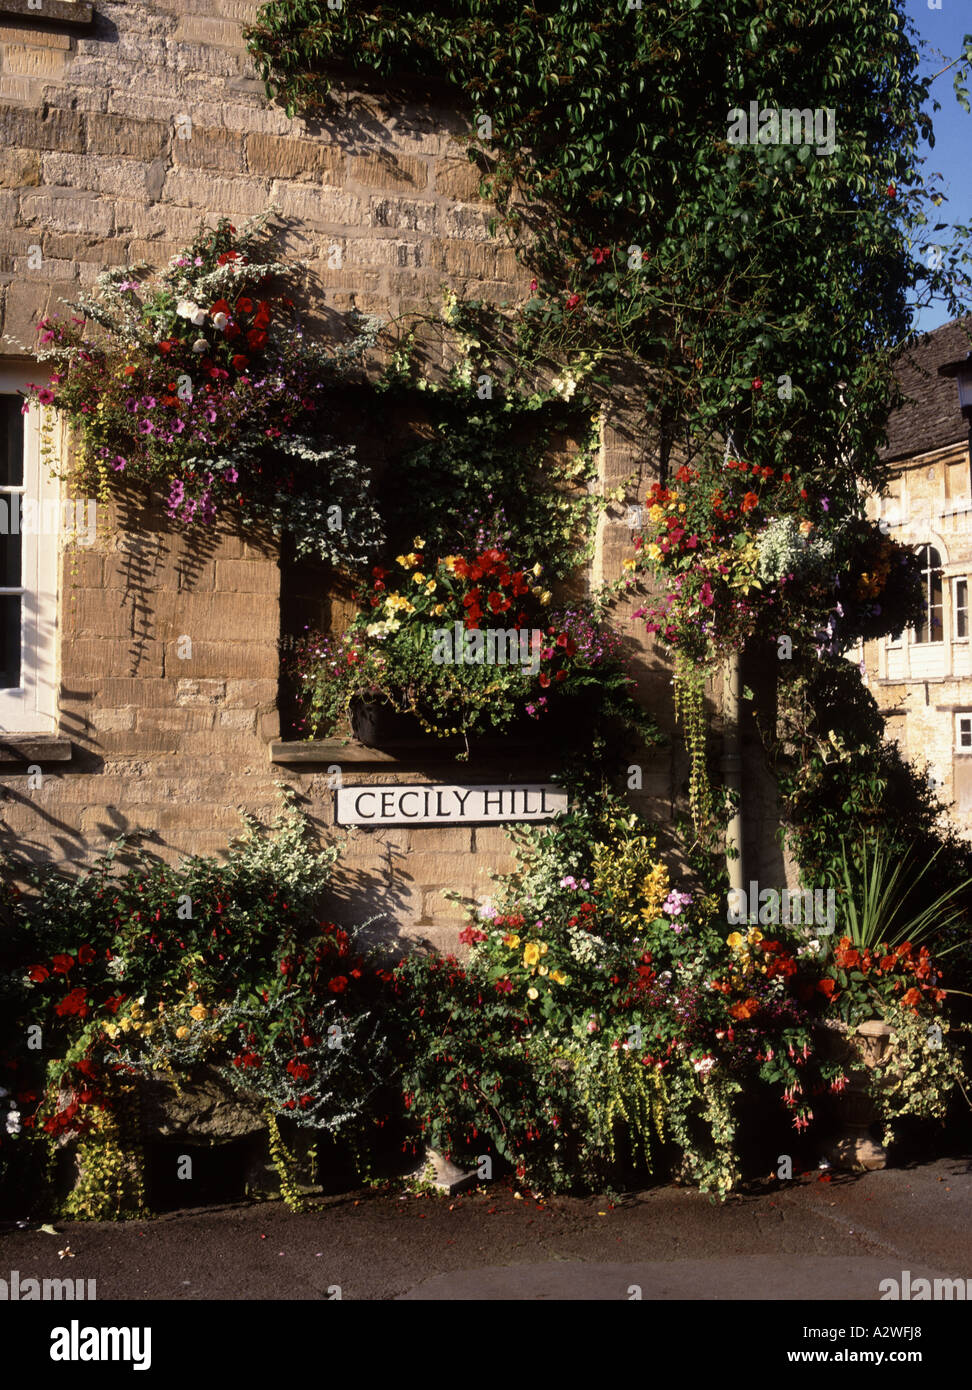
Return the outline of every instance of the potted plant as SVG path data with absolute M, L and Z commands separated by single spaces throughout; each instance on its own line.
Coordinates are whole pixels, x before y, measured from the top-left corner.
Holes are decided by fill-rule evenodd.
M 934 1033 L 936 1015 L 946 996 L 926 941 L 934 938 L 937 961 L 953 947 L 946 940 L 965 918 L 958 898 L 972 879 L 947 888 L 929 901 L 922 899 L 921 889 L 941 852 L 940 847 L 918 868 L 913 850 L 892 860 L 889 850 L 879 841 L 869 848 L 866 836 L 852 860 L 841 845 L 842 905 L 847 927 L 836 943 L 827 971 L 835 1017 L 819 1024 L 818 1045 L 822 1054 L 843 1063 L 847 1080 L 835 1117 L 840 1129 L 830 1143 L 828 1156 L 843 1167 L 883 1168 L 887 1153 L 869 1134 L 882 1113 L 881 1091 L 903 1077 L 912 1061 L 899 1044 L 901 1013 L 923 1020 Z
M 585 733 L 597 717 L 615 717 L 651 737 L 655 727 L 630 697 L 633 684 L 618 641 L 590 612 L 579 608 L 553 613 L 539 563 L 528 570 L 497 545 L 438 557 L 426 555 L 422 538 L 413 539 L 414 550 L 396 557 L 394 568 L 374 566 L 359 616 L 341 639 L 308 637 L 299 647 L 292 669 L 305 710 L 304 730 L 312 737 L 330 735 L 344 719 L 361 741 L 380 744 L 407 737 L 461 738 L 468 756 L 470 737 L 492 734 L 519 734 L 534 741 L 538 734 L 563 738 Z

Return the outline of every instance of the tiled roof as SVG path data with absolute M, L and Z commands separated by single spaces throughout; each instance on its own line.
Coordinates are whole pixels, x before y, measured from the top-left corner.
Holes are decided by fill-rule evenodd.
M 968 439 L 968 426 L 959 409 L 957 384 L 954 379 L 939 377 L 937 367 L 965 358 L 972 348 L 972 315 L 952 321 L 925 335 L 899 359 L 895 373 L 907 401 L 888 418 L 888 443 L 880 456 L 886 461 L 898 461 Z

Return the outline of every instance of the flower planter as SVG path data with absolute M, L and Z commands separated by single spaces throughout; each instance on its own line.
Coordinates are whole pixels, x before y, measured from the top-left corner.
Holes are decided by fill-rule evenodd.
M 409 712 L 401 713 L 385 702 L 356 699 L 351 701 L 349 709 L 350 724 L 354 737 L 365 746 L 379 748 L 398 743 L 427 741 L 436 738 L 424 729 L 417 716 Z
M 350 724 L 354 738 L 367 747 L 382 748 L 414 744 L 457 746 L 463 742 L 461 734 L 447 737 L 428 732 L 417 715 L 408 711 L 400 712 L 384 701 L 360 699 L 350 701 L 349 712 Z M 470 743 L 498 746 L 507 741 L 521 745 L 534 746 L 569 740 L 582 724 L 585 712 L 576 702 L 563 701 L 557 704 L 539 718 L 533 718 L 525 713 L 519 715 L 503 728 L 492 729 L 488 728 L 470 734 Z M 426 720 L 434 726 L 437 722 L 429 712 Z
M 824 1155 L 834 1167 L 856 1171 L 882 1170 L 887 1164 L 886 1150 L 872 1138 L 871 1129 L 879 1121 L 879 1112 L 873 1097 L 874 1079 L 867 1074 L 887 1063 L 892 1044 L 893 1030 L 882 1019 L 869 1019 L 853 1028 L 838 1021 L 822 1023 L 816 1032 L 820 1057 L 841 1062 L 848 1077 L 847 1087 L 834 1101 L 831 1108 L 832 1131 L 824 1146 Z

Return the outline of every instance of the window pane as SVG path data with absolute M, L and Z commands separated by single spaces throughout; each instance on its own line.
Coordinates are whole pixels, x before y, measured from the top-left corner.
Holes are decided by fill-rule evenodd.
M 0 534 L 0 588 L 16 588 L 22 585 L 22 537 L 18 534 L 14 535 Z M 2 527 L 2 506 L 0 506 L 0 527 Z M 0 497 L 0 503 L 4 498 Z
M 13 596 L 0 596 L 0 688 L 19 688 L 21 677 L 21 598 Z
M 0 394 L 0 486 L 23 486 L 24 421 L 21 411 L 23 398 L 16 395 Z
M 954 596 L 956 616 L 955 620 L 956 638 L 967 638 L 969 634 L 968 627 L 968 583 L 966 579 L 960 579 L 955 582 Z

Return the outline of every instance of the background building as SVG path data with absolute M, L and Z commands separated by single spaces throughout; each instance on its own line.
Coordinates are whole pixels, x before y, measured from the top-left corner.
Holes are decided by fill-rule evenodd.
M 884 519 L 890 535 L 919 549 L 924 565 L 925 616 L 918 628 L 865 644 L 866 675 L 892 736 L 907 757 L 928 767 L 928 776 L 964 833 L 972 833 L 972 655 L 970 651 L 969 577 L 972 572 L 972 488 L 970 484 L 969 426 L 960 409 L 955 380 L 939 375 L 939 369 L 966 358 L 971 346 L 972 318 L 950 322 L 929 334 L 901 358 L 896 372 L 907 400 L 889 419 L 886 458 L 894 467 L 887 495 L 870 503 L 869 515 Z

